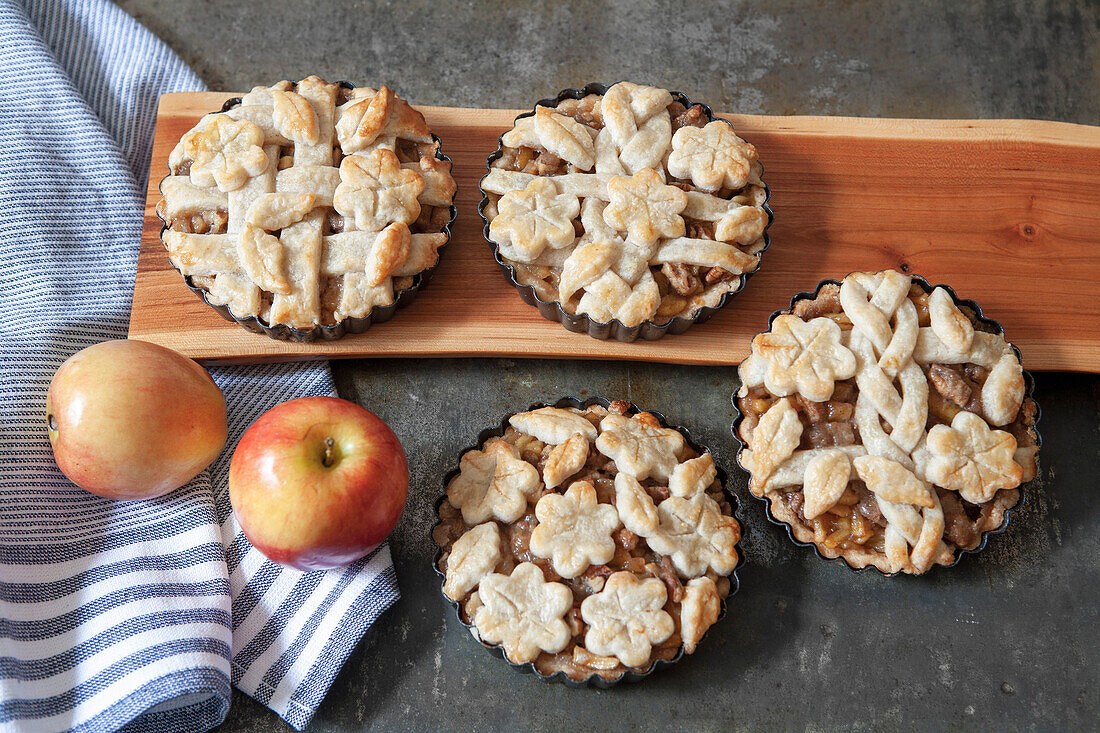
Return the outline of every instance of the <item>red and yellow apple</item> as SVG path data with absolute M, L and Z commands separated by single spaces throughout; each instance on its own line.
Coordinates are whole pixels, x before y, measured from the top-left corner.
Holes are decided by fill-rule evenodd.
M 307 397 L 284 402 L 262 415 L 243 435 L 231 459 L 229 486 L 231 503 L 238 522 L 251 543 L 271 560 L 304 570 L 325 569 L 346 565 L 370 553 L 392 532 L 402 512 L 407 495 L 408 475 L 406 456 L 396 435 L 379 417 L 355 403 L 331 397 Z
M 77 485 L 97 495 L 118 499 L 144 499 L 156 497 L 185 484 L 218 457 L 227 437 L 226 406 L 222 393 L 207 372 L 195 362 L 167 348 L 141 341 L 120 340 L 99 343 L 74 354 L 56 371 L 47 394 L 47 427 L 56 462 L 63 473 Z

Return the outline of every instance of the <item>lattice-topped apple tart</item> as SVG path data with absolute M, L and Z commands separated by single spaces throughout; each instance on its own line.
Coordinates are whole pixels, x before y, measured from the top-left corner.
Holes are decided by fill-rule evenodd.
M 694 651 L 709 627 L 723 615 L 725 599 L 735 590 L 741 528 L 712 455 L 691 443 L 681 429 L 666 427 L 662 419 L 624 402 L 562 400 L 557 406 L 545 406 L 511 416 L 502 429 L 484 435 L 480 446 L 463 454 L 459 470 L 449 478 L 432 537 L 440 548 L 436 565 L 443 579 L 442 590 L 476 638 L 515 665 L 526 665 L 545 678 L 602 685 L 639 677 Z
M 755 147 L 738 137 L 730 123 L 680 94 L 622 81 L 609 87 L 599 84 L 564 91 L 555 99 L 543 100 L 503 135 L 481 183 L 485 233 L 503 270 L 529 304 L 536 305 L 543 316 L 595 337 L 628 340 L 678 333 L 709 316 L 745 285 L 746 278 L 757 269 L 769 241 L 766 232 L 772 217 Z
M 798 294 L 789 310 L 773 315 L 769 329 L 753 338 L 750 356 L 738 367 L 742 385 L 734 400 L 741 414 L 734 428 L 743 445 L 738 462 L 751 473 L 750 491 L 768 502 L 772 517 L 787 525 L 794 541 L 815 546 L 825 558 L 842 558 L 853 568 L 873 566 L 885 573 L 921 574 L 936 565 L 953 565 L 963 552 L 981 549 L 988 534 L 1007 527 L 1008 510 L 1018 502 L 1022 485 L 1037 475 L 1038 407 L 1030 395 L 1032 381 L 998 323 L 983 317 L 976 303 L 958 299 L 951 290 L 893 270 L 854 273 L 839 281 L 826 281 L 813 293 Z
M 377 89 L 331 82 L 312 76 L 295 83 L 283 81 L 228 101 L 221 112 L 206 115 L 181 139 L 169 156 L 170 175 L 161 182 L 162 199 L 156 209 L 164 224 L 161 236 L 171 261 L 191 289 L 226 318 L 276 338 L 297 340 L 332 339 L 387 319 L 428 281 L 453 224 L 456 186 L 449 161 L 420 113 L 384 85 Z

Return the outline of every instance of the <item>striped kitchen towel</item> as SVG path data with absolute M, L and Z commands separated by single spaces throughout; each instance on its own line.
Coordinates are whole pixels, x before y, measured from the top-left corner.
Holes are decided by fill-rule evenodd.
M 231 683 L 271 708 L 297 728 L 304 727 L 361 634 L 398 596 L 388 546 L 343 570 L 303 573 L 273 564 L 252 549 L 231 516 L 226 488 L 229 455 L 244 429 L 266 409 L 289 398 L 334 392 L 328 365 L 270 365 L 216 370 L 215 377 L 228 399 L 230 433 L 226 449 L 211 469 L 183 488 L 151 502 L 116 502 L 89 495 L 68 482 L 55 467 L 43 422 L 44 399 L 52 374 L 71 353 L 101 340 L 125 337 L 142 217 L 142 198 L 158 96 L 164 92 L 203 88 L 199 79 L 161 42 L 107 0 L 0 0 L 0 730 L 151 730 L 204 730 L 219 724 L 228 713 Z

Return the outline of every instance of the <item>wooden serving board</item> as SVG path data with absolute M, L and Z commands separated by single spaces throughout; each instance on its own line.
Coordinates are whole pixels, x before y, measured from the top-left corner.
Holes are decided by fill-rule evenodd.
M 1100 371 L 1100 128 L 1062 123 L 1015 120 L 961 121 L 727 115 L 741 135 L 757 147 L 772 194 L 772 246 L 744 291 L 708 322 L 655 342 L 618 343 L 571 333 L 525 304 L 498 269 L 482 236 L 477 183 L 485 170 L 485 159 L 520 110 L 420 107 L 454 163 L 459 213 L 452 239 L 429 286 L 390 321 L 337 341 L 299 344 L 276 341 L 227 322 L 194 295 L 171 266 L 159 238 L 160 222 L 154 212 L 171 148 L 202 114 L 219 109 L 229 93 L 176 93 L 160 100 L 129 336 L 161 344 L 205 363 L 248 362 L 311 358 L 374 357 L 507 356 L 626 359 L 699 364 L 737 364 L 748 352 L 749 340 L 794 293 L 855 270 L 901 268 L 953 286 L 961 297 L 977 300 L 988 316 L 1000 321 L 1032 370 Z

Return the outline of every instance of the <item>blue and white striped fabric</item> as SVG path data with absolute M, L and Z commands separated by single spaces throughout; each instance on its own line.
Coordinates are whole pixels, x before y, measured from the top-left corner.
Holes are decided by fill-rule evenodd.
M 125 337 L 142 216 L 141 200 L 158 96 L 164 92 L 203 88 L 198 78 L 163 44 L 122 11 L 103 0 L 0 0 L 0 615 L 0 730 L 113 730 L 127 724 L 133 731 L 204 730 L 221 723 L 229 708 L 231 683 L 271 708 L 297 728 L 305 726 L 361 633 L 398 597 L 388 546 L 339 571 L 303 573 L 272 564 L 251 548 L 231 516 L 226 489 L 229 455 L 244 429 L 270 406 L 293 397 L 334 393 L 327 365 L 274 365 L 217 370 L 215 374 L 229 405 L 230 436 L 225 452 L 206 474 L 160 500 L 127 503 L 99 499 L 73 486 L 56 470 L 43 423 L 44 398 L 52 374 L 71 353 L 101 340 Z

